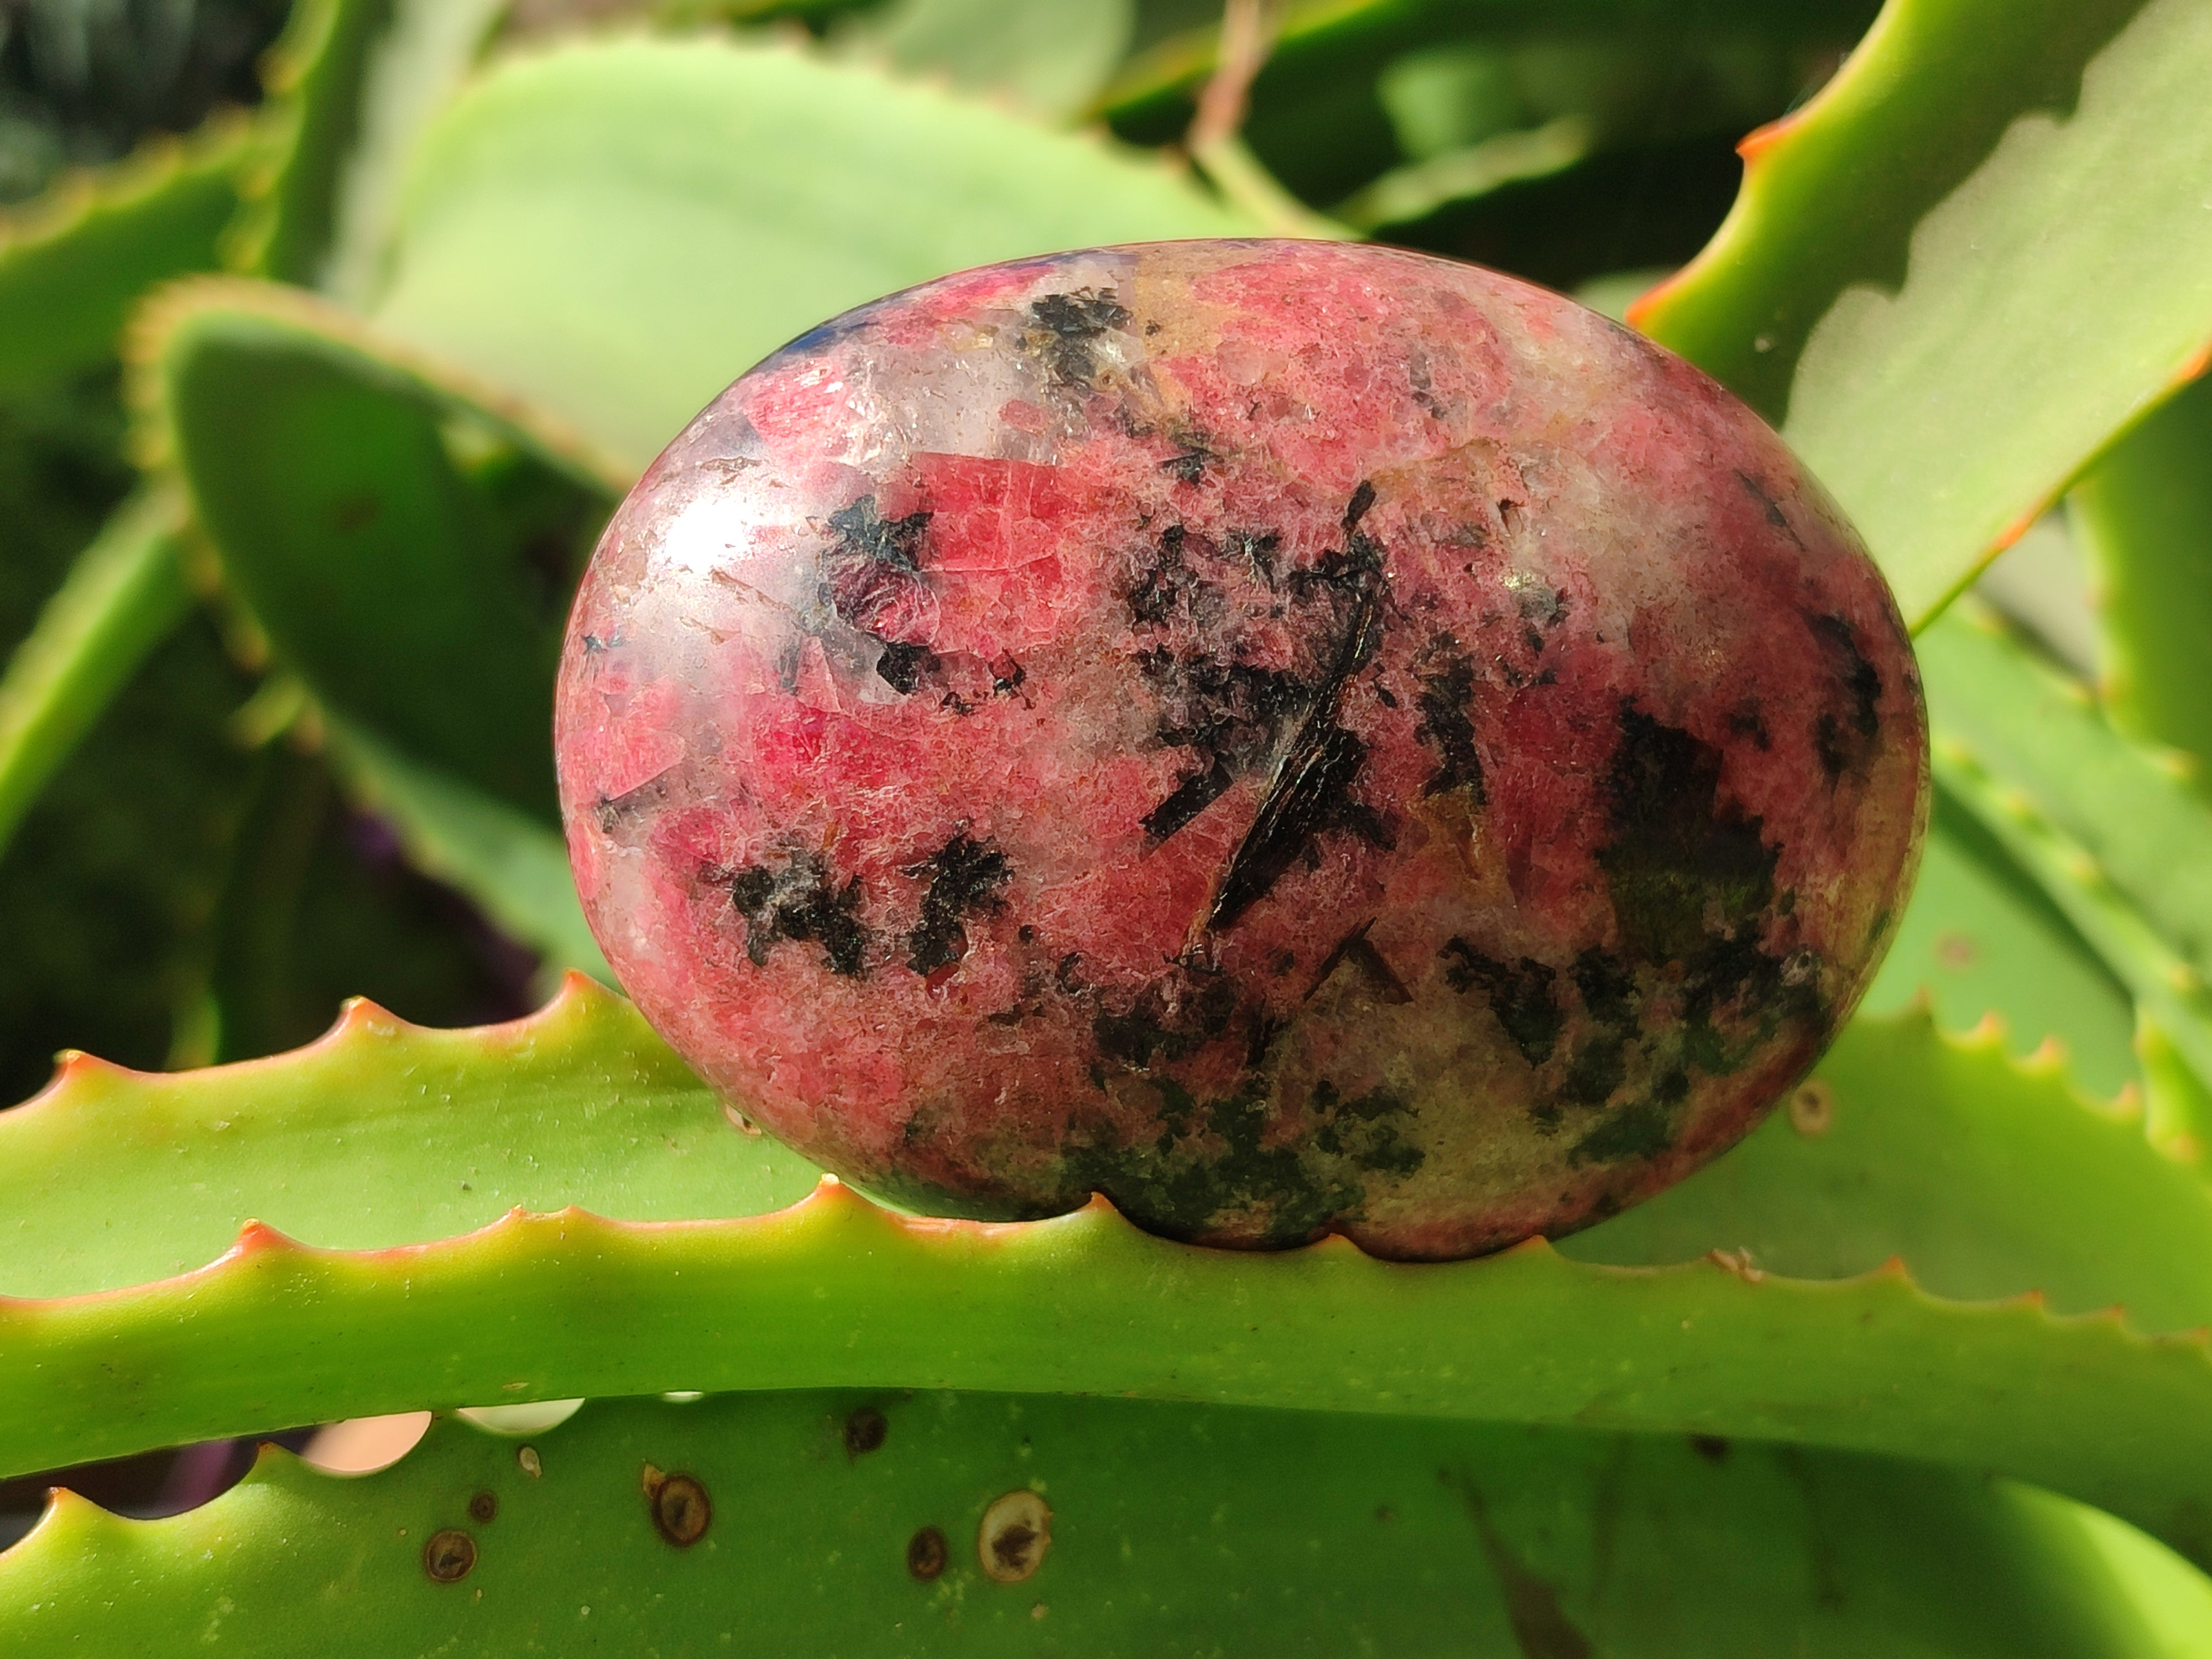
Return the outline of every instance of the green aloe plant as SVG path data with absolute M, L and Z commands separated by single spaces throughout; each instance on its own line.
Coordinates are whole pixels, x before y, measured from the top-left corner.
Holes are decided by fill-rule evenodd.
M 273 1447 L 223 1496 L 163 1520 L 124 1520 L 64 1491 L 0 1560 L 0 1646 L 9 1652 L 844 1654 L 2212 1655 L 2212 737 L 2201 643 L 2212 609 L 2212 13 L 2197 0 L 1894 0 L 1773 9 L 1742 0 L 1351 0 L 1204 14 L 1099 0 L 642 4 L 592 30 L 501 0 L 298 0 L 253 110 L 58 185 L 0 233 L 0 413 L 34 423 L 122 379 L 136 481 L 37 614 L 0 678 L 0 842 L 24 869 L 158 789 L 178 869 L 165 1072 L 68 1054 L 46 1091 L 0 1119 L 0 1476 L 421 1407 L 441 1413 L 416 1451 L 380 1474 L 341 1480 Z M 1614 304 L 1692 253 L 1676 229 L 1602 246 L 1607 189 L 1656 178 L 1693 199 L 1713 148 L 1760 118 L 1726 222 L 1628 315 L 1773 420 L 1860 524 L 1917 629 L 1935 734 L 1936 809 L 1924 872 L 1882 977 L 1815 1075 L 1737 1150 L 1656 1200 L 1575 1237 L 1442 1267 L 1380 1263 L 1340 1241 L 1273 1256 L 1209 1253 L 1138 1234 L 1108 1207 L 1003 1227 L 893 1214 L 836 1187 L 718 1104 L 610 988 L 569 887 L 552 800 L 546 709 L 567 594 L 598 524 L 664 441 L 743 368 L 830 312 L 955 268 L 1082 244 L 1299 229 L 1488 254 Z M 321 1040 L 276 1054 L 329 976 L 435 957 L 468 931 L 526 947 L 549 1002 L 523 1019 L 440 1030 L 355 1000 Z M 332 795 L 453 904 L 442 933 L 326 874 Z M 1966 588 L 2027 533 L 2086 561 L 2102 597 L 2089 647 L 2034 617 L 2081 613 L 2079 580 Z M 581 1398 L 580 1412 L 516 1437 L 454 1412 Z M 386 978 L 437 1012 L 462 1002 L 435 966 Z M 221 824 L 229 873 L 188 878 L 201 822 Z M 27 920 L 14 943 L 38 963 L 59 948 Z

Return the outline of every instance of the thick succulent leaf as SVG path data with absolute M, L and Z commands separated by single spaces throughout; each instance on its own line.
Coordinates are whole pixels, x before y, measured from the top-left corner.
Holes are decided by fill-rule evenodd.
M 2133 1326 L 2167 1333 L 2212 1324 L 2212 1194 L 2196 1167 L 2152 1149 L 2140 1113 L 2095 1109 L 2072 1089 L 2056 1060 L 2021 1064 L 2007 1056 L 1994 1030 L 1961 1039 L 1942 1035 L 1924 1012 L 1885 1020 L 1860 1018 L 1847 1027 L 1815 1074 L 1745 1141 L 1703 1172 L 1561 1246 L 1575 1260 L 1627 1264 L 1685 1261 L 1712 1249 L 1745 1250 L 1761 1268 L 1798 1279 L 1834 1279 L 1871 1271 L 1898 1256 L 1929 1292 L 1964 1301 L 2037 1291 L 2060 1314 L 2124 1304 Z
M 837 311 L 951 269 L 1085 244 L 1248 233 L 1253 227 L 1214 205 L 1186 179 L 1085 137 L 1053 133 L 990 106 L 790 49 L 632 38 L 573 46 L 502 64 L 459 98 L 422 140 L 404 205 L 394 275 L 377 313 L 385 327 L 553 410 L 639 470 L 705 402 L 760 356 Z
M 180 1272 L 214 1258 L 250 1217 L 318 1245 L 366 1249 L 428 1242 L 492 1222 L 514 1205 L 541 1211 L 572 1204 L 627 1220 L 756 1214 L 804 1196 L 814 1171 L 770 1140 L 733 1133 L 711 1097 L 623 1000 L 577 977 L 550 1006 L 527 1021 L 472 1030 L 427 1030 L 357 1003 L 330 1035 L 297 1054 L 195 1073 L 146 1075 L 76 1056 L 34 1103 L 0 1117 L 0 1212 L 14 1217 L 21 1249 L 0 1279 L 0 1293 L 46 1297 L 118 1288 Z M 1742 1147 L 1660 1198 L 1566 1243 L 1571 1256 L 1620 1265 L 1661 1265 L 1747 1248 L 1759 1264 L 1801 1278 L 1840 1278 L 1899 1257 L 1933 1291 L 1963 1299 L 2042 1291 L 2060 1313 L 2125 1304 L 2140 1329 L 2167 1333 L 2212 1322 L 2212 1200 L 2191 1170 L 2154 1152 L 2136 1122 L 2086 1107 L 2050 1060 L 2024 1066 L 2006 1057 L 1994 1032 L 1948 1038 L 1919 1011 L 1850 1025 L 1818 1074 L 1833 1126 L 1808 1137 L 1793 1112 L 1779 1112 Z M 151 1183 L 174 1194 L 158 1212 L 133 1201 Z
M 406 164 L 420 131 L 455 92 L 511 0 L 341 0 L 341 3 L 373 3 L 386 18 L 358 73 L 354 95 L 356 115 L 335 190 L 329 241 L 317 286 L 347 303 L 364 304 L 381 283 Z
M 1381 175 L 1334 210 L 1336 217 L 1364 231 L 1422 218 L 1449 203 L 1481 195 L 1517 180 L 1546 176 L 1584 159 L 1595 146 L 1595 134 L 1591 124 L 1578 115 L 1565 115 L 1535 128 L 1507 132 L 1411 163 Z
M 97 365 L 112 356 L 131 307 L 150 283 L 217 266 L 219 238 L 238 209 L 236 175 L 251 142 L 246 123 L 234 118 L 217 120 L 189 142 L 159 141 L 111 169 L 67 177 L 42 199 L 0 216 L 0 392 L 21 392 Z
M 2150 1141 L 2177 1158 L 2204 1169 L 2207 1152 L 2212 1149 L 2212 1090 L 2198 1077 L 2154 1018 L 2139 1018 L 2136 1042 L 2142 1065 L 2145 1127 Z
M 0 1563 L 0 1643 L 25 1657 L 135 1648 L 159 1655 L 211 1636 L 238 1656 L 463 1651 L 488 1656 L 590 1647 L 625 1653 L 1010 1654 L 1387 1653 L 1487 1659 L 1921 1653 L 2008 1659 L 2149 1659 L 2174 1653 L 2130 1603 L 2131 1580 L 2165 1569 L 2163 1613 L 2212 1612 L 2212 1596 L 2148 1546 L 2108 1560 L 2104 1522 L 2044 1494 L 1950 1470 L 1767 1446 L 1084 1399 L 831 1392 L 598 1402 L 523 1447 L 443 1419 L 399 1465 L 360 1480 L 335 1480 L 270 1447 L 243 1484 L 201 1510 L 159 1522 L 125 1522 L 66 1494 Z M 1026 1489 L 1049 1505 L 1049 1538 L 1030 1577 L 1001 1583 L 983 1567 L 984 1513 L 995 1498 Z M 687 1480 L 706 1501 L 705 1531 L 681 1549 L 663 1535 L 647 1485 L 653 1470 Z M 945 1553 L 934 1577 L 909 1570 L 914 1540 L 935 1528 Z M 426 1570 L 432 1539 L 447 1583 Z
M 1424 30 L 1423 8 L 1401 0 L 1298 0 L 1280 9 L 1267 70 L 1278 76 L 1310 73 L 1313 62 L 1332 64 L 1341 78 L 1371 70 L 1391 53 L 1448 31 L 1431 20 Z M 1188 122 L 1192 98 L 1217 69 L 1221 28 L 1210 20 L 1173 33 L 1134 53 L 1099 94 L 1091 112 L 1117 123 L 1141 122 L 1165 112 L 1172 121 Z M 1496 9 L 1497 21 L 1509 28 L 1539 24 L 1558 8 L 1544 0 Z
M 706 1387 L 936 1385 L 1140 1394 L 1237 1402 L 1746 1434 L 1994 1465 L 2060 1485 L 2181 1536 L 2177 1497 L 2095 1485 L 2100 1455 L 2129 1467 L 2130 1439 L 2197 1409 L 2202 1337 L 2148 1342 L 2105 1319 L 2054 1320 L 2041 1298 L 1983 1308 L 1934 1301 L 1894 1270 L 1827 1285 L 1762 1275 L 1759 1264 L 1826 1276 L 1908 1251 L 1929 1280 L 1960 1297 L 2041 1291 L 2063 1312 L 2125 1297 L 2141 1330 L 2201 1325 L 2212 1302 L 2206 1189 L 2191 1171 L 2072 1097 L 2049 1067 L 2021 1069 L 1989 1042 L 1941 1038 L 1921 1016 L 1854 1026 L 1823 1070 L 1831 1126 L 1808 1139 L 1786 1114 L 1701 1176 L 1571 1248 L 1622 1262 L 1743 1251 L 1661 1273 L 1580 1266 L 1539 1245 L 1484 1261 L 1421 1268 L 1372 1262 L 1342 1243 L 1276 1257 L 1199 1251 L 1136 1235 L 1107 1209 L 1029 1227 L 892 1220 L 838 1188 L 759 1220 L 684 1224 L 678 1217 L 757 1212 L 794 1197 L 809 1172 L 768 1141 L 739 1134 L 627 1006 L 581 981 L 535 1019 L 475 1032 L 421 1031 L 361 1004 L 328 1039 L 298 1054 L 193 1074 L 146 1076 L 76 1058 L 38 1102 L 0 1118 L 0 1208 L 16 1222 L 9 1291 L 40 1297 L 0 1311 L 0 1462 L 46 1466 L 143 1446 L 416 1405 Z M 428 1244 L 506 1208 L 567 1201 L 665 1225 L 635 1229 L 571 1212 Z M 249 1214 L 360 1255 L 303 1249 L 258 1225 L 213 1269 L 123 1290 L 210 1256 Z M 1814 1379 L 1784 1356 L 1813 1346 L 1840 1359 Z M 2110 1425 L 2085 1403 L 2080 1390 L 2112 1390 Z M 2049 1464 L 2038 1434 L 2077 1461 Z
M 2147 1339 L 2114 1315 L 2056 1318 L 2034 1297 L 1977 1306 L 1931 1298 L 1896 1267 L 1855 1281 L 1784 1280 L 1726 1257 L 1661 1270 L 1572 1263 L 1539 1240 L 1480 1261 L 1417 1267 L 1373 1261 L 1340 1240 L 1276 1255 L 1206 1251 L 1140 1234 L 1102 1200 L 1058 1220 L 1001 1226 L 896 1217 L 827 1180 L 804 1203 L 771 1215 L 726 1222 L 615 1223 L 576 1210 L 507 1218 L 457 1241 L 354 1254 L 307 1249 L 258 1224 L 209 1268 L 150 1285 L 73 1298 L 0 1303 L 0 1471 L 24 1471 L 186 1441 L 420 1407 L 661 1392 L 854 1386 L 1084 1394 L 1768 1439 L 1990 1468 L 2111 1510 L 2202 1562 L 2212 1560 L 2212 1357 L 2205 1334 Z
M 331 756 L 354 799 L 394 828 L 412 867 L 471 896 L 503 934 L 538 952 L 546 971 L 578 970 L 611 984 L 614 978 L 589 931 L 579 902 L 562 837 L 537 818 L 434 768 L 416 763 L 364 730 L 325 717 Z
M 1749 32 L 1771 39 L 1850 40 L 1864 27 L 1875 8 L 1866 0 L 1805 0 L 1782 9 L 1761 0 L 1297 0 L 1284 7 L 1267 74 L 1290 84 L 1352 78 L 1407 48 L 1471 37 L 1513 42 L 1546 33 L 1584 41 L 1601 34 L 1741 36 Z M 1133 57 L 1100 95 L 1094 112 L 1121 121 L 1139 121 L 1194 94 L 1216 68 L 1220 27 L 1208 21 L 1170 34 Z
M 2136 1013 L 2130 993 L 2058 908 L 1965 808 L 1938 790 L 1913 893 L 1881 965 L 1860 1007 L 1861 1017 L 1893 1015 L 1917 1003 L 1927 1006 L 1942 1029 L 1955 1033 L 1971 1031 L 1993 1017 L 2009 1053 L 2024 1057 L 2055 1042 L 2080 1085 L 2108 1100 L 2140 1079 L 2134 1046 Z
M 857 14 L 836 38 L 847 48 L 878 57 L 909 75 L 941 79 L 966 93 L 998 98 L 1046 118 L 1068 117 L 1089 104 L 1124 55 L 1134 25 L 1134 0 L 892 0 L 892 3 Z
M 264 68 L 270 98 L 261 154 L 248 185 L 248 206 L 233 240 L 233 265 L 283 280 L 315 285 L 353 301 L 363 298 L 374 280 L 391 225 L 399 167 L 424 118 L 450 94 L 504 8 L 507 0 L 300 0 Z
M 2176 953 L 2201 973 L 2212 974 L 2212 811 L 2178 769 L 2116 732 L 2077 682 L 2044 665 L 1986 613 L 1960 611 L 1930 628 L 1917 644 L 1936 738 L 1966 749 L 2094 859 L 2097 872 L 2134 906 Z
M 548 711 L 561 624 L 581 544 L 607 507 L 580 449 L 532 425 L 512 405 L 461 386 L 352 331 L 342 318 L 271 287 L 211 282 L 182 290 L 149 319 L 146 357 L 168 449 L 235 590 L 265 630 L 278 657 L 337 713 L 497 798 L 552 821 Z
M 126 503 L 84 553 L 0 674 L 0 849 L 3 847 L 50 776 L 146 657 L 185 613 L 189 598 L 177 562 L 183 509 L 173 492 L 149 489 Z
M 2212 1585 L 2203 1572 L 2112 1516 L 2032 1489 L 2015 1488 L 2031 1505 L 2045 1507 L 2055 1523 L 2060 1518 L 2080 1528 L 2089 1547 L 2100 1553 L 2149 1634 L 2154 1650 L 2170 1659 L 2212 1659 Z
M 2030 872 L 2130 992 L 2142 1018 L 2153 1024 L 2197 1076 L 2212 1079 L 2212 998 L 2198 969 L 2178 953 L 2160 930 L 2106 877 L 2090 852 L 2045 815 L 2025 793 L 1990 772 L 1966 743 L 1938 736 L 1934 755 L 1937 784 L 1973 814 L 2018 865 Z
M 1632 314 L 1652 336 L 1702 364 L 1771 416 L 1853 517 L 1889 576 L 1908 620 L 1923 623 L 2118 432 L 2187 374 L 2212 334 L 2212 216 L 2203 210 L 2201 181 L 2212 168 L 2212 125 L 2202 89 L 2212 66 L 2212 10 L 2186 0 L 1893 0 L 1850 62 L 1805 110 L 1746 142 L 1747 179 L 1731 216 L 1698 260 Z
M 1972 0 L 1892 0 L 1849 60 L 1808 105 L 1743 142 L 1743 186 L 1728 219 L 1701 256 L 1638 307 L 1637 319 L 1649 332 L 1704 366 L 1778 423 L 1788 413 L 1797 364 L 1814 326 L 1852 286 L 1898 290 L 1907 276 L 1913 229 L 1984 164 L 2018 118 L 2032 112 L 2070 112 L 2079 95 L 2082 69 L 2142 7 L 2142 0 L 2034 0 L 2032 10 Z
M 1360 3 L 1289 6 L 1273 53 L 1253 82 L 1244 133 L 1259 161 L 1305 202 L 1342 203 L 1363 222 L 1421 222 L 1405 234 L 1416 245 L 1462 253 L 1562 284 L 1631 260 L 1686 258 L 1711 229 L 1716 147 L 1786 109 L 1861 33 L 1876 11 L 1873 0 L 1758 6 L 1726 0 L 1658 0 L 1657 4 Z M 1132 64 L 1106 100 L 1115 131 L 1140 143 L 1176 143 L 1191 125 L 1203 78 L 1217 66 L 1215 29 L 1165 40 Z M 1533 181 L 1547 155 L 1559 159 L 1578 127 L 1591 162 L 1541 190 L 1523 186 L 1515 197 L 1554 207 L 1550 227 L 1513 226 L 1510 207 L 1488 214 L 1473 202 L 1509 170 Z M 1700 204 L 1660 203 L 1681 183 Z
M 2093 573 L 2097 593 L 2106 702 L 2114 723 L 2133 734 L 2186 752 L 2198 763 L 2194 783 L 2202 793 L 2212 780 L 2212 678 L 2205 673 L 2205 642 L 2212 637 L 2212 379 L 2199 379 L 2130 434 L 2077 485 L 2069 500 L 2069 520 Z
M 37 1297 L 76 1295 L 165 1278 L 212 1261 L 252 1217 L 321 1244 L 370 1250 L 448 1237 L 490 1224 L 515 1206 L 544 1210 L 573 1204 L 633 1221 L 757 1213 L 796 1201 L 811 1189 L 817 1172 L 771 1139 L 743 1133 L 626 1002 L 578 977 L 546 1008 L 522 1022 L 457 1031 L 413 1027 L 367 1002 L 355 1002 L 324 1039 L 289 1054 L 188 1073 L 143 1073 L 70 1054 L 44 1094 L 0 1117 L 0 1205 L 10 1241 L 0 1292 Z

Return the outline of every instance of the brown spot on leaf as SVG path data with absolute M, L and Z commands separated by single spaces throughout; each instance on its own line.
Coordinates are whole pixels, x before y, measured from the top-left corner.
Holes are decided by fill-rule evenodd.
M 434 1533 L 425 1543 L 422 1559 L 425 1573 L 434 1583 L 455 1583 L 466 1576 L 477 1562 L 477 1549 L 473 1540 L 466 1532 L 449 1528 Z
M 1689 1437 L 1689 1443 L 1697 1455 L 1707 1461 L 1717 1463 L 1727 1459 L 1731 1448 L 1729 1441 L 1725 1437 L 1706 1434 L 1694 1434 Z
M 489 1523 L 495 1518 L 498 1507 L 496 1496 L 489 1491 L 479 1491 L 470 1498 L 468 1511 L 471 1518 L 480 1523 Z
M 1790 1123 L 1799 1134 L 1809 1138 L 1820 1137 L 1833 1127 L 1835 1117 L 1835 1098 L 1832 1088 L 1824 1081 L 1814 1078 L 1799 1085 L 1789 1097 L 1787 1109 Z
M 1024 1487 L 1007 1492 L 992 1503 L 984 1513 L 978 1534 L 978 1558 L 986 1574 L 997 1583 L 1012 1583 L 1024 1581 L 1036 1572 L 1050 1545 L 1051 1511 L 1039 1494 Z
M 843 1443 L 849 1456 L 856 1457 L 876 1450 L 884 1443 L 888 1431 L 887 1420 L 880 1411 L 872 1407 L 864 1407 L 854 1411 L 846 1419 L 842 1431 Z
M 931 1582 L 940 1577 L 949 1563 L 950 1554 L 949 1544 L 945 1534 L 936 1526 L 926 1526 L 915 1533 L 906 1547 L 906 1565 L 909 1576 L 920 1582 Z
M 542 1459 L 534 1446 L 524 1445 L 518 1449 L 517 1455 L 518 1465 L 526 1475 L 532 1479 L 541 1478 L 543 1474 Z
M 666 1540 L 678 1548 L 689 1547 L 704 1536 L 712 1521 L 712 1504 L 702 1484 L 688 1474 L 665 1474 L 650 1462 L 643 1466 L 642 1485 L 654 1526 Z

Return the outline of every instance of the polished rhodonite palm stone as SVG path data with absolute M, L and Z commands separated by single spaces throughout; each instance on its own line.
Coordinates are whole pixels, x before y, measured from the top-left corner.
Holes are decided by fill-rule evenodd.
M 1392 1256 L 1452 1257 L 1584 1224 L 1664 1186 L 1738 1139 L 1811 1063 L 1867 982 L 1911 877 L 1925 812 L 1924 715 L 1908 641 L 1887 587 L 1838 511 L 1759 420 L 1686 364 L 1559 296 L 1479 270 L 1378 247 L 1240 241 L 1084 252 L 967 272 L 864 307 L 805 336 L 734 383 L 670 447 L 613 519 L 576 602 L 558 692 L 558 752 L 571 857 L 592 926 L 624 985 L 672 1044 L 746 1115 L 860 1188 L 945 1214 L 1036 1217 L 1103 1194 L 1143 1227 L 1209 1243 L 1283 1245 L 1335 1231 Z

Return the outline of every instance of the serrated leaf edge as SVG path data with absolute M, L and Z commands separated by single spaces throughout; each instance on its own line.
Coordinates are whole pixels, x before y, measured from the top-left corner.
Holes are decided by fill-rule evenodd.
M 624 1029 L 631 1034 L 647 1030 L 625 1000 L 579 971 L 568 971 L 555 995 L 535 1011 L 514 1019 L 474 1027 L 450 1028 L 419 1024 L 392 1013 L 366 996 L 347 999 L 333 1024 L 310 1042 L 276 1054 L 183 1073 L 152 1072 L 127 1067 L 76 1049 L 65 1049 L 58 1054 L 55 1071 L 42 1090 L 6 1114 L 7 1119 L 27 1123 L 40 1115 L 63 1114 L 79 1108 L 83 1092 L 135 1084 L 219 1088 L 230 1079 L 287 1071 L 306 1061 L 337 1059 L 368 1052 L 397 1041 L 427 1040 L 486 1049 L 535 1048 L 541 1043 L 578 1042 L 597 1033 Z
M 2033 1310 L 2059 1329 L 2110 1325 L 2144 1346 L 2194 1347 L 2212 1361 L 2212 1325 L 2170 1333 L 2147 1333 L 2131 1324 L 2120 1304 L 2071 1314 L 2052 1314 L 2040 1289 L 1976 1302 L 1944 1297 L 1923 1288 L 1897 1255 L 1863 1273 L 1822 1280 L 1771 1274 L 1744 1253 L 1715 1249 L 1689 1262 L 1622 1266 L 1572 1261 L 1537 1236 L 1484 1257 L 1447 1262 L 1401 1261 L 1370 1255 L 1341 1234 L 1279 1253 L 1223 1250 L 1163 1238 L 1136 1227 L 1103 1194 L 1060 1216 L 1035 1220 L 994 1222 L 907 1214 L 877 1204 L 829 1174 L 805 1197 L 783 1209 L 736 1218 L 645 1221 L 611 1220 L 574 1205 L 540 1212 L 517 1206 L 484 1226 L 448 1238 L 362 1250 L 332 1249 L 305 1243 L 255 1218 L 243 1222 L 231 1246 L 204 1266 L 155 1281 L 58 1297 L 0 1297 L 0 1317 L 103 1307 L 159 1292 L 209 1290 L 256 1261 L 282 1258 L 304 1262 L 425 1265 L 467 1248 L 577 1240 L 577 1246 L 623 1240 L 741 1239 L 749 1232 L 786 1249 L 821 1243 L 854 1246 L 871 1256 L 878 1247 L 929 1249 L 949 1245 L 974 1255 L 1027 1247 L 1047 1259 L 1073 1245 L 1250 1267 L 1256 1272 L 1304 1272 L 1319 1262 L 1333 1271 L 1438 1278 L 1474 1276 L 1499 1263 L 1536 1258 L 1593 1280 L 1651 1280 L 1718 1272 L 1744 1283 L 1806 1289 L 1856 1289 L 1893 1285 L 1934 1308 L 1984 1311 Z M 322 1042 L 366 1030 L 389 1036 L 385 1011 L 357 999 L 349 1017 Z
M 243 110 L 225 106 L 189 137 L 155 134 L 120 160 L 104 167 L 71 169 L 37 197 L 0 211 L 0 259 L 67 239 L 94 218 L 142 204 L 186 173 L 240 164 L 255 133 L 256 119 Z
M 1180 149 L 1142 148 L 1122 142 L 1100 125 L 1063 125 L 1043 120 L 1018 106 L 958 90 L 945 80 L 890 71 L 871 59 L 835 55 L 803 34 L 748 35 L 742 38 L 705 33 L 672 37 L 688 47 L 738 58 L 799 60 L 814 70 L 873 85 L 890 95 L 916 98 L 968 115 L 980 112 L 1030 129 L 1042 142 L 1076 145 L 1119 167 L 1182 185 L 1228 216 L 1235 216 L 1235 206 L 1209 198 L 1194 181 L 1192 167 Z M 581 33 L 530 38 L 489 53 L 461 86 L 456 102 L 509 71 L 602 52 L 611 46 L 647 45 L 665 49 L 673 43 L 668 33 L 635 25 L 617 24 Z M 403 220 L 412 179 L 400 191 Z M 1255 222 L 1243 234 L 1266 234 Z
M 201 318 L 228 312 L 293 328 L 356 355 L 379 371 L 410 380 L 434 402 L 463 407 L 489 422 L 545 463 L 594 489 L 620 495 L 635 482 L 635 470 L 561 419 L 514 392 L 380 331 L 365 319 L 301 289 L 238 276 L 198 276 L 165 284 L 143 300 L 126 330 L 122 354 L 126 370 L 126 398 L 135 419 L 131 453 L 142 469 L 174 469 L 177 456 L 161 362 L 179 334 Z

